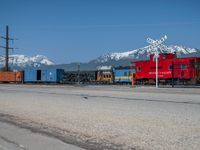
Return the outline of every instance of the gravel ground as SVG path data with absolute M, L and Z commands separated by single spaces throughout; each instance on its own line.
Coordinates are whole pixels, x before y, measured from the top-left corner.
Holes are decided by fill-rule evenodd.
M 167 149 L 176 150 L 200 150 L 200 89 L 196 88 L 162 88 L 156 89 L 152 87 L 147 88 L 143 87 L 132 89 L 128 87 L 114 86 L 88 86 L 84 87 L 62 86 L 27 85 L 0 85 L 0 120 L 8 121 L 35 131 L 45 133 L 60 139 L 68 143 L 74 144 L 87 149 L 134 149 L 157 150 Z

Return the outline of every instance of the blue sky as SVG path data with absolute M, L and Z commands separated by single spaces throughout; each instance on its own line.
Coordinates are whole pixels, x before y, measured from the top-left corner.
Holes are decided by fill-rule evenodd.
M 0 0 L 0 35 L 5 35 L 5 26 L 9 24 L 10 30 L 10 36 L 20 39 L 10 45 L 19 48 L 11 52 L 11 54 L 23 54 L 32 56 L 33 55 L 40 54 L 45 55 L 57 63 L 82 62 L 86 62 L 103 54 L 118 51 L 118 52 L 130 50 L 142 47 L 147 45 L 146 40 L 147 37 L 158 38 L 166 34 L 168 36 L 167 45 L 174 44 L 178 44 L 196 48 L 200 48 L 200 0 Z M 1 47 L 0 52 L 2 55 L 4 51 Z M 3 45 L 3 41 L 1 39 L 0 44 Z

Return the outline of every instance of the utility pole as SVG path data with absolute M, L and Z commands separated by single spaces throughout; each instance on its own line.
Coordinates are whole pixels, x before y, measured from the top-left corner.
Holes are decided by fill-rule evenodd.
M 10 48 L 9 45 L 9 41 L 11 40 L 15 40 L 11 38 L 9 38 L 9 28 L 7 24 L 6 29 L 6 36 L 4 37 L 5 36 L 0 36 L 0 38 L 4 39 L 6 41 L 6 45 L 4 46 L 2 46 L 0 45 L 1 48 L 5 48 L 5 69 L 3 70 L 8 71 L 9 71 L 9 49 L 13 49 L 15 48 Z
M 5 55 L 5 71 L 8 71 L 9 69 L 8 65 L 9 59 L 8 57 L 9 53 L 9 33 L 8 29 L 9 31 L 8 26 L 6 26 L 6 42 Z

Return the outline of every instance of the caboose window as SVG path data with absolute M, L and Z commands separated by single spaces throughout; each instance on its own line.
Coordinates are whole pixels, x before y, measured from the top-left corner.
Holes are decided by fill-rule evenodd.
M 186 70 L 187 68 L 186 64 L 181 64 L 181 68 L 182 70 Z
M 169 68 L 169 70 L 172 70 L 172 65 L 170 65 Z
M 163 55 L 163 59 L 166 59 L 166 55 Z
M 138 66 L 137 69 L 138 72 L 141 72 L 141 66 Z

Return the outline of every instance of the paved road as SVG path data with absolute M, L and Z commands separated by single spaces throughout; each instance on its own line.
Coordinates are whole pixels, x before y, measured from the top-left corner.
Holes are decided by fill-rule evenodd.
M 151 87 L 147 88 L 142 87 L 134 89 L 128 87 L 114 86 L 90 86 L 84 87 L 62 86 L 44 86 L 40 85 L 36 86 L 30 85 L 0 85 L 0 119 L 8 121 L 32 130 L 50 135 L 69 143 L 88 149 L 149 149 L 156 150 L 167 149 L 180 150 L 184 149 L 191 150 L 200 150 L 200 89 L 184 88 L 164 88 L 156 89 Z
M 38 133 L 34 133 L 29 130 L 21 128 L 18 127 L 7 123 L 1 122 L 0 123 L 0 150 L 82 150 L 84 149 L 68 144 L 67 144 L 57 139 L 50 137 L 45 136 Z

